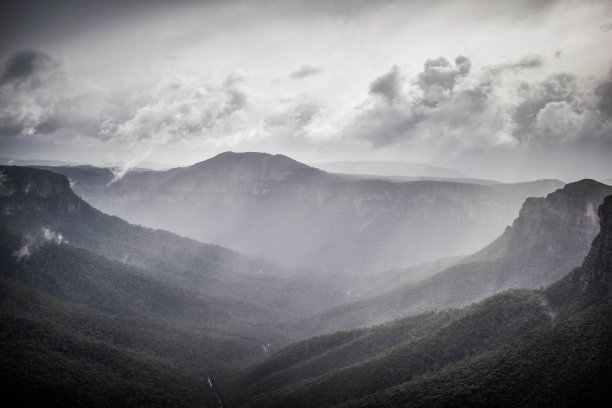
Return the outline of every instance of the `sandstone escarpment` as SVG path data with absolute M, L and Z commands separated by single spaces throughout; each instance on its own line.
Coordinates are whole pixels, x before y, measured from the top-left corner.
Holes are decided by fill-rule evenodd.
M 579 269 L 576 275 L 583 291 L 604 292 L 610 292 L 610 285 L 612 281 L 612 195 L 605 198 L 604 203 L 599 207 L 598 212 L 600 220 L 601 230 L 597 237 L 594 239 L 591 250 L 585 259 L 583 266 Z

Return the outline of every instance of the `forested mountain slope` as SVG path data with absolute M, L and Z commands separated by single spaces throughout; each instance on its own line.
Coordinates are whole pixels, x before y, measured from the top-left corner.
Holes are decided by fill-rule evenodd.
M 138 267 L 150 276 L 181 287 L 220 297 L 225 297 L 247 301 L 285 316 L 295 316 L 333 305 L 344 298 L 338 295 L 340 283 L 332 276 L 310 270 L 290 268 L 263 260 L 243 256 L 235 252 L 215 245 L 205 244 L 167 232 L 132 225 L 118 218 L 104 214 L 92 207 L 72 192 L 67 179 L 59 174 L 37 169 L 9 166 L 0 168 L 1 181 L 0 186 L 0 225 L 23 234 L 30 240 L 45 239 L 46 234 L 56 240 L 60 236 L 72 246 L 83 248 L 109 258 Z
M 330 310 L 304 318 L 300 318 L 287 324 L 287 331 L 299 333 L 326 333 L 381 323 L 410 314 L 414 314 L 430 310 L 464 306 L 498 292 L 511 288 L 538 288 L 559 280 L 568 270 L 581 263 L 599 229 L 596 210 L 605 196 L 612 193 L 612 187 L 590 180 L 584 180 L 567 185 L 543 198 L 527 198 L 517 218 L 498 239 L 477 253 L 466 257 L 426 279 L 412 284 L 406 284 L 386 294 L 336 307 Z
M 261 346 L 269 334 L 265 327 L 255 325 L 247 319 L 250 315 L 262 314 L 251 304 L 212 297 L 172 286 L 148 277 L 137 269 L 64 244 L 46 242 L 28 243 L 22 236 L 0 229 L 0 343 L 3 351 L 0 355 L 0 394 L 3 400 L 19 406 L 41 407 L 90 406 L 177 406 L 190 407 L 216 404 L 216 397 L 206 382 L 206 378 L 237 362 L 248 360 L 263 353 Z M 27 252 L 23 249 L 25 244 L 29 245 Z
M 281 407 L 325 407 L 334 406 L 351 407 L 544 406 L 608 406 L 612 393 L 609 385 L 612 380 L 612 304 L 610 284 L 612 280 L 612 196 L 608 196 L 599 208 L 601 230 L 583 264 L 545 290 L 513 290 L 505 292 L 463 309 L 428 313 L 372 328 L 349 332 L 342 332 L 303 341 L 278 352 L 247 370 L 228 390 L 236 406 Z

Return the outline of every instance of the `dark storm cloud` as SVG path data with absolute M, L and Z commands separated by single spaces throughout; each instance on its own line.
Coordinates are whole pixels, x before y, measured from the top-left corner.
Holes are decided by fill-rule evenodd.
M 0 80 L 0 137 L 11 137 L 24 134 L 43 133 L 52 133 L 61 126 L 62 119 L 57 115 L 65 81 L 65 76 L 58 61 L 43 52 L 32 50 L 21 50 L 9 57 L 2 65 Z
M 54 62 L 50 56 L 42 52 L 33 50 L 23 50 L 15 53 L 7 60 L 2 68 L 0 79 L 0 85 L 13 81 L 26 79 L 31 77 L 38 72 L 50 69 L 55 65 Z
M 64 70 L 62 63 L 57 58 L 37 50 L 21 50 L 9 57 L 2 66 L 0 86 L 0 137 L 8 138 L 53 134 L 60 129 L 70 129 L 65 136 L 72 132 L 91 135 L 97 133 L 100 113 L 98 109 L 104 104 L 98 92 L 73 83 Z
M 391 71 L 375 79 L 370 85 L 370 94 L 375 94 L 380 95 L 390 103 L 395 101 L 400 95 L 402 91 L 401 87 L 403 79 L 397 67 L 393 67 Z
M 316 75 L 322 72 L 321 68 L 313 65 L 308 64 L 304 64 L 298 69 L 294 71 L 289 74 L 289 78 L 297 80 Z
M 132 15 L 147 15 L 157 9 L 168 7 L 170 3 L 166 0 L 53 0 L 19 0 L 2 2 L 2 12 L 0 12 L 0 56 L 4 50 L 11 49 L 15 43 L 24 41 L 28 44 L 37 43 L 39 38 L 48 39 L 67 37 L 75 35 L 82 30 L 87 30 L 98 24 L 105 24 L 119 18 L 125 18 Z M 171 3 L 173 7 L 193 3 L 218 3 L 225 0 L 178 0 Z

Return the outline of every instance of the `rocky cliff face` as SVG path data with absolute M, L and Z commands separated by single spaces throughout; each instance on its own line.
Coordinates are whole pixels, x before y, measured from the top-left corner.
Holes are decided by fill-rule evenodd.
M 499 278 L 508 287 L 525 287 L 532 288 L 549 284 L 561 278 L 568 271 L 580 264 L 588 252 L 593 239 L 599 231 L 599 219 L 597 209 L 607 195 L 612 194 L 612 187 L 603 184 L 593 180 L 587 179 L 568 184 L 545 197 L 527 199 L 521 209 L 519 216 L 498 240 L 469 258 L 465 261 L 496 261 L 500 269 Z
M 79 211 L 84 203 L 72 192 L 68 181 L 64 176 L 46 171 L 28 168 L 9 166 L 0 166 L 0 215 L 5 216 L 11 216 L 21 212 L 39 213 L 46 211 L 51 211 L 69 213 Z
M 575 269 L 586 271 L 575 275 L 575 282 L 570 285 L 555 285 L 557 289 L 562 288 L 560 298 L 573 299 L 580 282 L 584 291 L 587 286 L 608 285 L 612 279 L 610 269 L 612 246 L 612 209 L 605 205 L 601 207 L 598 218 L 596 210 L 606 196 L 612 194 L 612 187 L 590 180 L 582 180 L 555 191 L 544 198 L 528 198 L 524 204 L 519 216 L 500 238 L 480 251 L 420 282 L 402 287 L 387 294 L 342 306 L 317 316 L 310 316 L 295 323 L 289 329 L 323 333 L 377 324 L 407 315 L 412 315 L 430 310 L 462 307 L 481 300 L 496 293 L 512 288 L 522 288 L 535 289 L 547 286 L 563 278 L 570 271 L 582 264 L 599 229 L 599 217 L 602 217 L 602 231 L 605 224 L 610 232 L 607 236 L 603 232 L 593 246 L 602 248 L 596 254 L 605 253 L 609 255 L 589 255 L 587 267 Z
M 561 256 L 567 255 L 567 246 L 575 243 L 589 245 L 592 237 L 599 229 L 596 209 L 601 203 L 604 195 L 612 193 L 612 188 L 592 180 L 583 180 L 579 182 L 569 184 L 544 198 L 531 198 L 526 201 L 513 225 L 514 231 L 509 242 L 511 246 L 530 246 L 545 243 L 551 251 Z M 562 242 L 554 239 L 569 233 L 575 238 L 571 242 Z
M 604 203 L 599 207 L 598 212 L 600 221 L 601 231 L 594 240 L 591 249 L 584 262 L 582 267 L 575 274 L 575 278 L 579 283 L 582 290 L 584 291 L 605 292 L 610 293 L 610 285 L 612 281 L 612 195 L 605 198 Z

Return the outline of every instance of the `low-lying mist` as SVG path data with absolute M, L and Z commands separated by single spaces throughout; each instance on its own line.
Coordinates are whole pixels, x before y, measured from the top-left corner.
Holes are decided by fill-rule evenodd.
M 547 180 L 528 183 L 480 185 L 467 183 L 440 181 L 391 182 L 387 180 L 348 178 L 328 173 L 296 162 L 285 156 L 254 153 L 225 153 L 193 166 L 162 172 L 131 172 L 120 180 L 104 186 L 89 173 L 70 171 L 75 191 L 97 208 L 137 224 L 168 230 L 205 242 L 210 242 L 225 246 L 246 254 L 274 259 L 287 264 L 344 272 L 350 271 L 359 272 L 405 267 L 451 255 L 462 255 L 476 251 L 500 235 L 518 214 L 519 207 L 528 196 L 542 196 L 562 186 L 561 181 Z

